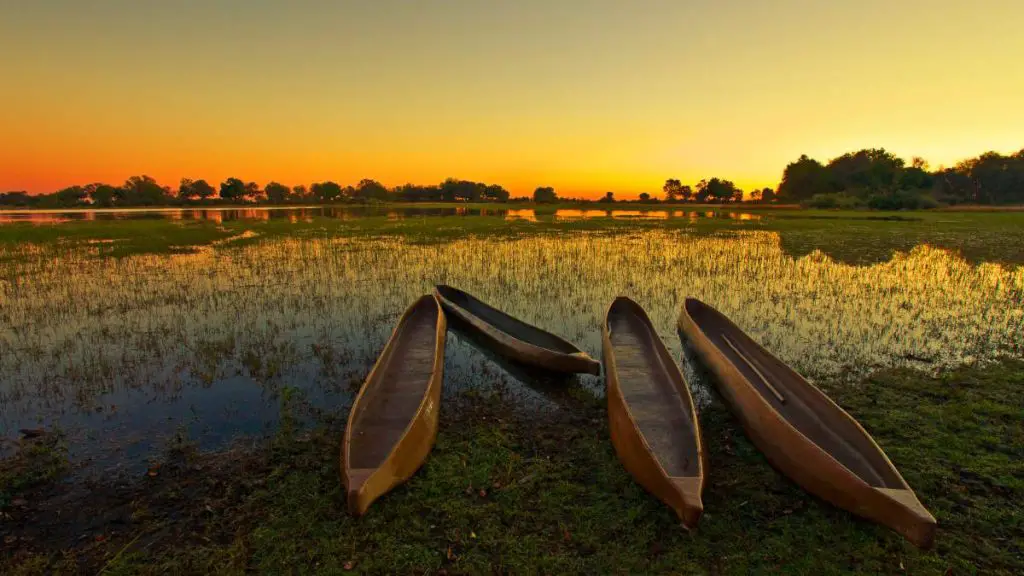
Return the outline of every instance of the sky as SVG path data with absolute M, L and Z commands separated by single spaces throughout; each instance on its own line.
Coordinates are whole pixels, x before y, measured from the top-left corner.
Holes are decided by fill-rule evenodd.
M 516 195 L 553 185 L 561 196 L 599 196 L 609 190 L 624 198 L 659 190 L 667 177 L 691 183 L 714 176 L 731 179 L 743 188 L 776 186 L 787 163 L 804 154 L 823 160 L 864 147 L 883 147 L 903 157 L 922 156 L 936 168 L 991 150 L 1007 153 L 1024 148 L 1024 3 L 1019 0 L 295 0 L 95 0 L 0 0 L 0 190 L 48 192 L 70 185 L 100 181 L 118 184 L 134 174 L 148 174 L 173 187 L 183 177 L 219 182 L 231 176 L 266 184 L 270 179 L 293 185 L 332 179 L 346 186 L 371 177 L 387 185 L 435 183 L 450 177 L 502 184 Z

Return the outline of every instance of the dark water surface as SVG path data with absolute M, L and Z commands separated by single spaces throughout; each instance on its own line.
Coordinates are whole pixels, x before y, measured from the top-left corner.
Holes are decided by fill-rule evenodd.
M 80 221 L 141 220 L 194 220 L 220 222 L 243 220 L 263 221 L 270 220 L 311 221 L 315 216 L 344 220 L 373 216 L 386 216 L 391 219 L 399 219 L 430 216 L 488 216 L 535 221 L 539 219 L 561 221 L 601 218 L 654 220 L 716 218 L 722 219 L 759 220 L 761 215 L 744 212 L 688 209 L 642 210 L 618 209 L 563 209 L 549 210 L 461 207 L 430 207 L 318 206 L 314 207 L 193 208 L 118 209 L 94 210 L 0 210 L 0 224 L 22 222 L 45 224 Z

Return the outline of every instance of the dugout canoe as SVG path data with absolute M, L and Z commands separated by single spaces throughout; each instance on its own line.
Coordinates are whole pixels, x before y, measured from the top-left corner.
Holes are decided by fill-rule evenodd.
M 696 299 L 686 300 L 677 325 L 715 377 L 719 389 L 754 443 L 775 467 L 809 492 L 845 510 L 893 529 L 918 547 L 929 548 L 934 542 L 936 521 L 874 440 L 857 421 L 820 390 L 758 344 L 720 312 Z
M 341 448 L 342 478 L 346 488 L 348 507 L 352 515 L 363 515 L 372 502 L 412 476 L 426 459 L 436 440 L 447 328 L 445 316 L 435 296 L 427 294 L 419 298 L 403 314 L 352 405 Z
M 703 445 L 695 406 L 686 381 L 642 307 L 628 298 L 618 297 L 609 307 L 603 327 L 603 355 L 607 392 L 609 425 L 612 442 L 619 459 L 640 485 L 674 510 L 687 529 L 694 529 L 703 511 L 702 494 L 705 481 L 705 467 Z
M 464 291 L 445 285 L 437 285 L 434 292 L 446 313 L 458 318 L 467 329 L 477 333 L 486 345 L 496 352 L 521 363 L 543 369 L 558 372 L 600 374 L 600 363 L 570 342 L 556 335 L 521 321 L 485 303 Z

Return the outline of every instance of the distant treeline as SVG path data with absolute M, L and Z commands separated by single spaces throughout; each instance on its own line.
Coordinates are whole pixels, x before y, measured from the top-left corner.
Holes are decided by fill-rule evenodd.
M 842 208 L 867 207 L 876 209 L 929 208 L 944 204 L 1024 204 L 1024 149 L 1010 156 L 989 152 L 959 163 L 953 167 L 929 171 L 927 163 L 916 156 L 909 164 L 883 149 L 866 149 L 836 157 L 825 165 L 805 155 L 787 166 L 776 194 L 784 202 L 796 202 L 815 207 L 837 207 Z
M 836 157 L 825 165 L 805 155 L 786 166 L 778 189 L 764 188 L 744 192 L 730 180 L 716 177 L 703 180 L 691 187 L 676 179 L 667 179 L 662 189 L 663 199 L 641 192 L 638 202 L 728 203 L 744 201 L 762 203 L 797 203 L 817 207 L 894 209 L 935 207 L 941 204 L 1024 204 L 1024 151 L 1005 156 L 991 151 L 948 168 L 929 171 L 926 161 L 916 157 L 909 164 L 883 149 L 866 149 Z M 133 176 L 120 186 L 100 183 L 69 187 L 50 194 L 31 195 L 24 191 L 0 193 L 0 206 L 35 208 L 180 206 L 258 203 L 283 204 L 404 201 L 409 202 L 499 202 L 512 201 L 546 203 L 562 201 L 590 202 L 586 200 L 560 198 L 553 187 L 537 187 L 531 197 L 510 198 L 510 193 L 500 185 L 450 178 L 436 185 L 403 184 L 390 189 L 373 179 L 364 179 L 355 186 L 346 186 L 330 181 L 292 187 L 271 181 L 264 186 L 230 177 L 216 187 L 205 180 L 182 179 L 176 189 L 158 184 L 151 176 Z M 606 203 L 617 202 L 612 191 L 595 202 Z
M 1024 149 L 1010 156 L 989 152 L 959 163 L 953 167 L 929 171 L 927 162 L 915 156 L 909 164 L 883 149 L 864 149 L 837 157 L 825 164 L 804 155 L 787 166 L 777 189 L 765 188 L 744 193 L 729 180 L 714 178 L 703 180 L 692 188 L 675 179 L 668 179 L 663 188 L 666 200 L 725 202 L 732 201 L 798 203 L 806 206 L 828 208 L 916 209 L 959 204 L 1024 204 Z

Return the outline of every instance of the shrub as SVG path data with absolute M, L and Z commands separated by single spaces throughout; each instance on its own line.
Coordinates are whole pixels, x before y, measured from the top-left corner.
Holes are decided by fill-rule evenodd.
M 825 209 L 853 209 L 861 207 L 864 203 L 857 197 L 842 193 L 820 193 L 803 202 L 802 205 L 806 207 Z

